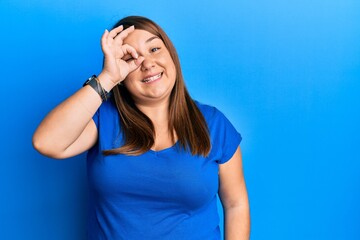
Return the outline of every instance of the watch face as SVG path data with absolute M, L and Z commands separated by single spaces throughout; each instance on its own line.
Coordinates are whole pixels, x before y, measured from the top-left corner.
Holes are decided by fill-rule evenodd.
M 84 82 L 83 86 L 85 86 L 89 84 L 89 82 L 95 78 L 95 75 L 94 75 L 90 77 Z
M 85 86 L 90 82 L 91 78 L 89 78 L 84 82 L 83 86 Z

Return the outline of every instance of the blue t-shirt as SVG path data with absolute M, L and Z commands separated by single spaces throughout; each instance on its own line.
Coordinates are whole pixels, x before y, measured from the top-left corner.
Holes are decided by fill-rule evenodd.
M 241 136 L 225 116 L 216 108 L 196 102 L 207 123 L 211 140 L 211 151 L 208 157 L 194 156 L 188 151 L 182 150 L 177 144 L 164 150 L 156 151 L 151 150 L 139 156 L 128 156 L 123 154 L 104 156 L 101 151 L 119 147 L 122 141 L 122 137 L 118 113 L 115 104 L 110 100 L 103 103 L 93 118 L 98 128 L 98 142 L 89 150 L 87 160 L 87 168 L 89 187 L 89 194 L 88 239 L 99 240 L 103 239 L 150 240 L 156 239 L 167 240 L 216 240 L 221 239 L 219 225 L 219 219 L 216 198 L 218 191 L 218 165 L 226 162 L 232 157 L 241 141 Z

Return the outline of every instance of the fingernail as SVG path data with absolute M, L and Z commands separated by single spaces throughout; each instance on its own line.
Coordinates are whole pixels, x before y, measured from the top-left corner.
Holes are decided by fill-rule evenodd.
M 105 28 L 105 32 L 108 32 L 107 28 L 106 30 Z

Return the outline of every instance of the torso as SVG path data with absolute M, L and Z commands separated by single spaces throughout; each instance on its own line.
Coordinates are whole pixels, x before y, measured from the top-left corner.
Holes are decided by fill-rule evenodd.
M 190 151 L 184 149 L 178 144 L 176 135 L 174 143 L 168 133 L 166 124 L 160 125 L 155 125 L 155 129 L 159 129 L 155 138 L 155 143 L 152 149 L 138 156 L 133 156 L 121 154 L 106 156 L 101 153 L 105 149 L 111 149 L 121 146 L 124 140 L 121 131 L 119 116 L 113 103 L 108 101 L 102 105 L 93 118 L 98 128 L 99 135 L 98 142 L 89 150 L 87 160 L 87 171 L 89 186 L 88 233 L 88 239 L 130 239 L 134 240 L 143 239 L 180 240 L 186 239 L 193 240 L 212 239 L 221 240 L 217 205 L 217 195 L 219 183 L 218 172 L 218 165 L 231 157 L 239 144 L 241 137 L 222 114 L 215 108 L 205 105 L 198 104 L 207 122 L 212 146 L 209 156 L 192 155 Z

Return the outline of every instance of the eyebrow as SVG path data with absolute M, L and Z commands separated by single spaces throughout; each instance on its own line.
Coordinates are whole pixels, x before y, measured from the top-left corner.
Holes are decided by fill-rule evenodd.
M 160 39 L 160 38 L 156 36 L 152 36 L 154 37 L 151 37 L 147 40 L 144 42 L 146 43 L 150 42 L 155 39 L 157 38 Z

